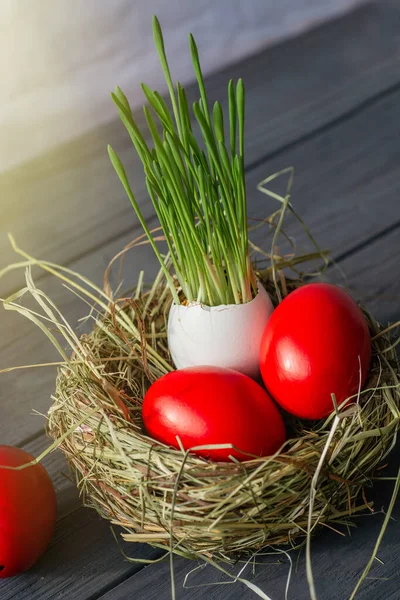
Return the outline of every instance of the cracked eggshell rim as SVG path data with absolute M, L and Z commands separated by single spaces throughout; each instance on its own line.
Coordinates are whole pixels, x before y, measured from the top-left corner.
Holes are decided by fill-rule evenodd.
M 196 303 L 189 306 L 172 304 L 169 314 L 168 323 L 168 343 L 171 356 L 177 369 L 193 366 L 208 365 L 234 369 L 256 379 L 260 376 L 259 357 L 261 339 L 267 322 L 274 309 L 270 297 L 262 285 L 258 282 L 258 294 L 253 300 L 244 304 L 234 304 L 211 307 Z

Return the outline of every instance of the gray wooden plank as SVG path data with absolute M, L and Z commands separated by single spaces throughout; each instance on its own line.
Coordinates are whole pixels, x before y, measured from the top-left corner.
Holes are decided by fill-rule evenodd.
M 344 281 L 340 272 L 335 269 L 329 270 L 327 276 L 330 281 L 343 285 L 356 297 L 360 300 L 367 309 L 379 320 L 384 323 L 389 322 L 394 323 L 400 320 L 400 289 L 399 268 L 400 246 L 400 226 L 389 234 L 377 240 L 366 247 L 362 251 L 349 256 L 339 263 L 346 277 Z
M 333 121 L 382 91 L 399 83 L 398 64 L 400 44 L 399 26 L 400 8 L 396 2 L 386 1 L 366 6 L 352 14 L 316 29 L 291 41 L 281 44 L 209 78 L 208 85 L 211 100 L 224 94 L 228 77 L 244 75 L 248 91 L 247 130 L 247 165 L 251 164 Z M 135 220 L 131 209 L 108 161 L 105 143 L 110 142 L 117 148 L 127 165 L 139 199 L 147 216 L 152 212 L 144 190 L 142 174 L 122 125 L 114 122 L 74 142 L 64 145 L 50 154 L 32 161 L 0 177 L 0 216 L 2 231 L 12 231 L 33 254 L 50 257 L 56 262 L 66 263 L 135 228 Z M 0 239 L 1 265 L 8 264 L 13 258 L 6 238 L 3 234 Z M 9 277 L 9 290 L 17 285 L 17 278 Z
M 400 155 L 400 124 L 398 108 L 399 92 L 394 90 L 379 99 L 310 139 L 299 143 L 251 171 L 247 177 L 250 216 L 268 214 L 277 207 L 277 203 L 256 191 L 257 184 L 267 176 L 288 166 L 293 166 L 296 170 L 292 194 L 293 205 L 305 221 L 310 230 L 324 246 L 331 249 L 333 257 L 337 258 L 356 244 L 364 242 L 400 220 L 400 207 L 397 201 L 399 190 L 398 166 Z M 298 222 L 288 217 L 284 229 L 290 234 L 296 236 L 301 244 L 304 237 L 299 235 Z M 285 191 L 285 180 L 273 186 L 274 190 Z
M 100 518 L 94 510 L 82 507 L 75 485 L 65 475 L 71 476 L 65 459 L 60 451 L 55 451 L 46 457 L 42 462 L 52 479 L 57 495 L 57 522 L 54 537 L 47 551 L 37 564 L 26 573 L 14 578 L 0 581 L 0 596 L 2 600 L 23 600 L 65 598 L 84 600 L 90 597 L 97 597 L 144 567 L 139 563 L 134 564 L 125 560 L 113 536 L 108 523 Z M 121 547 L 129 556 L 144 559 L 153 559 L 159 557 L 161 552 L 143 544 L 128 545 L 121 540 Z M 23 446 L 27 451 L 36 457 L 49 446 L 50 440 L 42 435 Z
M 256 184 L 267 175 L 288 165 L 295 165 L 297 169 L 292 202 L 322 246 L 332 249 L 332 254 L 335 258 L 400 220 L 400 210 L 397 200 L 400 190 L 397 164 L 400 154 L 400 139 L 397 133 L 399 92 L 394 91 L 379 99 L 368 107 L 309 140 L 300 143 L 278 156 L 265 162 L 249 173 L 247 182 L 249 195 L 249 213 L 251 217 L 268 215 L 278 204 L 256 191 Z M 42 411 L 47 410 L 54 383 L 54 369 L 44 368 L 39 371 L 22 371 L 2 375 L 0 411 L 0 434 L 13 444 L 41 428 L 38 418 L 29 414 L 33 408 Z M 11 365 L 58 360 L 57 354 L 39 331 L 20 316 L 2 312 L 0 316 L 2 324 L 2 346 L 0 352 L 0 369 Z M 133 236 L 131 230 L 90 253 L 70 266 L 100 285 L 104 270 L 108 262 Z M 86 307 L 67 291 L 50 279 L 39 283 L 74 324 L 86 311 Z M 141 268 L 145 266 L 148 281 L 157 268 L 151 249 L 147 246 L 131 251 L 126 260 L 126 282 L 135 281 Z M 308 248 L 304 234 L 293 219 L 289 218 L 284 228 L 297 239 L 300 247 Z M 254 240 L 268 250 L 272 234 L 263 229 L 257 232 Z

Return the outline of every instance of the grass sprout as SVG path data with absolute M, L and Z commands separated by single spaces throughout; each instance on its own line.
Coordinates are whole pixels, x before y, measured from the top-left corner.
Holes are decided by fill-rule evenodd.
M 159 19 L 153 17 L 154 40 L 169 92 L 171 111 L 159 93 L 142 84 L 142 88 L 148 103 L 143 110 L 153 146 L 149 147 L 133 116 L 128 100 L 120 88 L 116 88 L 112 98 L 143 165 L 148 193 L 162 229 L 179 287 L 188 302 L 199 302 L 211 306 L 249 302 L 256 294 L 256 281 L 249 254 L 244 156 L 245 88 L 240 78 L 235 85 L 231 79 L 228 85 L 228 117 L 224 116 L 220 102 L 215 102 L 211 110 L 207 98 L 197 45 L 192 35 L 189 35 L 189 45 L 200 97 L 190 110 L 185 89 L 178 83 L 175 87 L 172 81 Z M 155 253 L 159 261 L 175 303 L 180 304 L 180 296 L 176 288 L 176 283 L 166 267 L 156 242 L 148 228 L 129 181 L 128 174 L 114 149 L 109 145 L 108 150 L 111 161 Z M 192 125 L 193 119 L 201 132 L 197 140 Z

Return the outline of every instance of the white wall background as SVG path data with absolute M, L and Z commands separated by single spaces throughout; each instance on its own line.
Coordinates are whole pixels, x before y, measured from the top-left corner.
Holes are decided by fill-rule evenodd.
M 204 72 L 211 72 L 254 52 L 277 40 L 297 33 L 359 4 L 361 0 L 1 0 L 0 5 L 0 172 L 113 118 L 116 113 L 108 94 L 118 84 L 123 88 L 134 105 L 142 104 L 140 85 L 141 80 L 164 91 L 163 79 L 152 39 L 151 16 L 156 13 L 162 24 L 173 75 L 183 83 L 193 79 L 186 35 L 191 31 L 198 42 Z

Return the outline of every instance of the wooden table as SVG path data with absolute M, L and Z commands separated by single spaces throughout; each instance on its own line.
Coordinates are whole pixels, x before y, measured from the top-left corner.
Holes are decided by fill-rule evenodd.
M 297 169 L 292 201 L 322 246 L 331 249 L 336 265 L 329 268 L 327 279 L 343 284 L 342 270 L 347 275 L 347 286 L 383 323 L 400 319 L 399 251 L 400 247 L 400 8 L 398 0 L 370 4 L 343 18 L 281 44 L 207 79 L 211 98 L 225 98 L 228 77 L 243 76 L 247 91 L 247 135 L 246 158 L 250 217 L 265 216 L 278 207 L 255 189 L 257 183 L 268 175 L 291 164 Z M 103 271 L 111 257 L 141 230 L 108 160 L 106 144 L 111 142 L 126 164 L 148 222 L 155 223 L 144 187 L 141 169 L 122 125 L 116 121 L 0 177 L 1 219 L 3 231 L 12 231 L 19 244 L 33 255 L 72 267 L 101 285 Z M 147 566 L 124 559 L 107 525 L 94 512 L 80 506 L 74 487 L 62 473 L 68 470 L 60 452 L 53 453 L 44 462 L 57 488 L 60 515 L 52 545 L 39 564 L 24 576 L 0 582 L 1 600 L 63 598 L 77 600 L 170 598 L 169 561 Z M 371 554 L 394 483 L 380 483 L 367 493 L 375 503 L 376 514 L 357 518 L 358 529 L 338 533 L 325 529 L 312 543 L 314 572 L 320 600 L 341 600 L 348 598 Z M 49 444 L 43 433 L 43 420 L 32 411 L 46 412 L 54 386 L 55 369 L 43 368 L 2 374 L 0 393 L 0 443 L 19 445 L 36 455 Z M 58 360 L 56 354 L 38 329 L 18 315 L 1 311 L 0 367 Z M 400 596 L 400 525 L 392 519 L 370 574 L 356 598 L 367 600 L 398 600 Z M 283 599 L 288 567 L 286 556 L 266 555 L 254 569 L 249 567 L 243 575 L 261 587 L 274 600 Z M 196 564 L 175 559 L 177 598 L 256 598 L 241 584 L 183 589 L 183 580 Z M 36 281 L 53 299 L 72 324 L 87 311 L 85 306 L 50 277 L 35 271 Z M 303 553 L 292 555 L 295 566 L 288 597 L 298 600 L 309 598 Z M 131 283 L 144 265 L 149 280 L 157 267 L 150 250 L 146 247 L 130 257 L 125 276 Z M 223 580 L 223 576 L 208 567 L 189 576 L 187 585 L 195 586 Z M 22 273 L 13 271 L 0 280 L 3 298 L 23 285 Z M 122 546 L 131 558 L 155 559 L 161 554 L 147 545 Z M 16 260 L 4 233 L 0 239 L 1 267 Z M 308 247 L 297 223 L 288 220 L 286 231 L 297 239 L 300 247 Z M 391 456 L 387 474 L 394 473 L 400 460 L 398 448 Z M 257 242 L 269 246 L 271 238 L 264 232 Z M 400 517 L 398 505 L 392 517 Z

